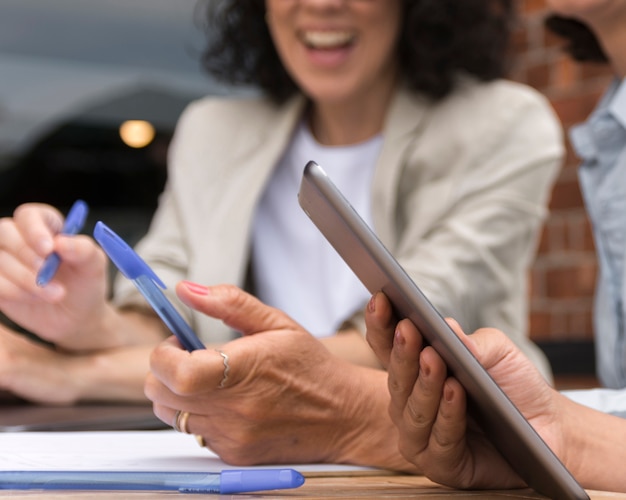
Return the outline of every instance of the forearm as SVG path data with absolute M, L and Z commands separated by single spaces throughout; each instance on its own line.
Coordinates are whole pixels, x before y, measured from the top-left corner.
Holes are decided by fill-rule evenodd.
M 22 335 L 3 330 L 0 339 L 0 357 L 4 357 L 0 367 L 0 388 L 29 401 L 46 404 L 69 405 L 84 401 L 118 401 L 135 402 L 146 401 L 143 391 L 144 380 L 148 370 L 149 356 L 153 346 L 143 346 L 111 350 L 104 350 L 96 353 L 78 354 L 62 351 L 27 338 Z
M 623 467 L 626 462 L 626 420 L 618 417 L 600 412 L 573 402 L 561 395 L 563 399 L 561 404 L 564 426 L 564 444 L 562 460 L 583 487 L 590 489 L 626 492 L 626 476 L 623 472 Z
M 146 375 L 149 370 L 149 359 L 153 346 L 148 345 L 103 351 L 75 358 L 70 364 L 75 392 L 75 402 L 118 402 L 147 403 L 148 401 L 144 393 L 144 384 Z

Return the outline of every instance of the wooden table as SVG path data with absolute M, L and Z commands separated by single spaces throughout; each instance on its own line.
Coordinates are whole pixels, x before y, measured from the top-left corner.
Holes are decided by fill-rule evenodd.
M 398 500 L 419 498 L 420 500 L 452 498 L 477 500 L 518 499 L 546 499 L 528 489 L 500 491 L 465 491 L 453 490 L 434 484 L 424 477 L 399 475 L 358 475 L 356 476 L 341 476 L 307 477 L 305 484 L 298 489 L 274 491 L 265 493 L 243 494 L 227 496 L 213 495 L 183 494 L 167 492 L 99 492 L 61 491 L 57 492 L 29 491 L 0 491 L 0 498 L 9 498 L 23 500 L 46 499 L 55 500 L 68 499 L 77 500 L 128 499 L 133 500 L 156 499 L 170 499 L 174 496 L 184 497 L 188 500 L 207 498 L 232 498 L 233 500 L 270 499 L 310 500 L 315 499 L 373 499 L 380 500 L 389 499 Z M 626 494 L 605 492 L 589 491 L 591 500 L 612 499 L 626 499 Z

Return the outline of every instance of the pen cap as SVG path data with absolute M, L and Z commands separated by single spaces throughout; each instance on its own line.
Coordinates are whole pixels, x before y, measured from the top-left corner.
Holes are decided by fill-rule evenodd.
M 220 494 L 225 494 L 258 491 L 281 489 L 297 488 L 304 483 L 304 477 L 298 472 L 292 469 L 271 469 L 257 470 L 252 469 L 248 470 L 225 470 L 221 472 Z
M 81 199 L 75 201 L 67 215 L 64 224 L 62 232 L 68 234 L 76 234 L 84 227 L 89 210 L 87 203 Z
M 133 280 L 143 275 L 147 276 L 159 286 L 164 289 L 167 287 L 145 262 L 135 253 L 133 249 L 112 230 L 102 222 L 98 221 L 95 226 L 93 234 L 96 240 L 123 275 L 129 279 Z

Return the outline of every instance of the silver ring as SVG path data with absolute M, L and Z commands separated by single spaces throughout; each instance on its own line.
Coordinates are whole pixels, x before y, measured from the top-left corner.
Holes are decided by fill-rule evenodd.
M 218 388 L 222 389 L 225 388 L 225 385 L 228 379 L 228 377 L 230 369 L 229 362 L 229 358 L 227 354 L 226 354 L 222 351 L 218 349 L 216 349 L 216 353 L 217 351 L 223 358 L 224 369 L 223 373 L 223 377 L 218 387 Z

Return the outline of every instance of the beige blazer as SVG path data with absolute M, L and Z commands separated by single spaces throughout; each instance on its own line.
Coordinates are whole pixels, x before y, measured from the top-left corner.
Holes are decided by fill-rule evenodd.
M 564 153 L 561 128 L 546 99 L 530 88 L 507 81 L 479 84 L 468 81 L 444 101 L 433 104 L 402 88 L 397 91 L 384 126 L 384 144 L 376 166 L 371 195 L 375 231 L 441 313 L 455 318 L 467 332 L 486 326 L 503 329 L 546 373 L 550 372 L 538 349 L 528 339 L 528 275 L 551 190 Z M 255 207 L 305 108 L 305 98 L 297 97 L 280 108 L 263 99 L 209 97 L 190 104 L 181 117 L 170 149 L 168 181 L 149 231 L 136 248 L 168 286 L 170 295 L 176 282 L 186 278 L 204 284 L 232 283 L 245 287 L 250 248 L 250 233 Z M 225 342 L 234 336 L 222 323 L 186 309 L 185 313 L 203 342 Z M 146 305 L 129 281 L 119 277 L 115 285 L 115 301 L 121 305 Z M 363 318 L 360 311 L 346 320 L 364 330 Z

